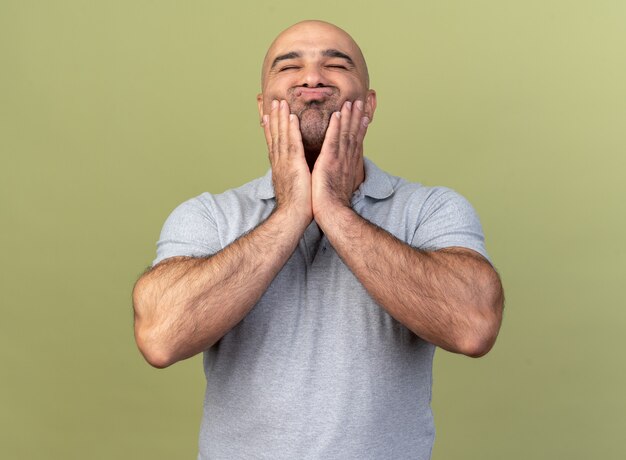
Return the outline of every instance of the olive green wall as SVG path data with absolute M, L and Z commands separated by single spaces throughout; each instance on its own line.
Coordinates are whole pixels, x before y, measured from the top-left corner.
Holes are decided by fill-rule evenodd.
M 0 0 L 0 240 L 2 244 L 0 344 L 0 457 L 10 459 L 194 459 L 204 386 L 201 359 L 196 357 L 165 370 L 154 370 L 141 359 L 133 341 L 130 293 L 134 280 L 152 260 L 161 224 L 176 204 L 203 191 L 220 192 L 264 173 L 268 165 L 255 103 L 262 57 L 273 36 L 291 23 L 308 18 L 326 19 L 349 30 L 364 49 L 380 105 L 366 140 L 366 153 L 387 171 L 427 185 L 448 185 L 468 197 L 481 216 L 490 253 L 503 278 L 507 296 L 505 319 L 498 342 L 490 354 L 478 360 L 436 351 L 433 404 L 437 429 L 434 459 L 626 459 L 626 448 L 621 436 L 626 428 L 626 370 L 622 337 L 626 324 L 624 227 L 626 222 L 626 3 L 622 1 L 511 1 L 299 2 L 279 0 L 238 3 L 207 1 L 54 1 Z

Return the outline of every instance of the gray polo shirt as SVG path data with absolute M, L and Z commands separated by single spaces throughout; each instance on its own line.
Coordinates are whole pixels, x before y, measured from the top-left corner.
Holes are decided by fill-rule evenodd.
M 372 299 L 312 221 L 293 254 L 257 304 L 244 319 L 204 354 L 204 367 L 207 383 L 199 441 L 199 459 L 382 459 L 430 459 L 435 429 L 431 409 L 432 362 L 435 346 L 423 340 L 393 318 Z M 352 206 L 358 214 L 416 248 L 429 250 L 462 245 L 487 257 L 480 221 L 468 201 L 452 190 L 444 187 L 428 187 L 386 174 L 366 158 L 365 180 L 353 197 Z M 179 205 L 166 220 L 157 247 L 155 263 L 172 256 L 207 256 L 220 250 L 267 219 L 275 204 L 270 170 L 265 176 L 218 195 L 204 193 Z

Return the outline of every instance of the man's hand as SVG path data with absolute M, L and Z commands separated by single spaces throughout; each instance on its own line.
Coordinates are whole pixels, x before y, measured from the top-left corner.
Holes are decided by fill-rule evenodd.
M 263 123 L 272 171 L 272 177 L 276 198 L 277 210 L 284 210 L 290 216 L 306 227 L 311 221 L 313 217 L 311 201 L 311 174 L 305 156 L 301 135 L 298 116 L 290 114 L 288 103 L 284 100 L 280 101 L 274 100 L 271 107 L 271 114 L 263 116 Z
M 337 112 L 332 115 L 322 148 L 313 170 L 312 177 L 312 206 L 313 214 L 318 224 L 323 228 L 325 216 L 331 216 L 338 207 L 351 207 L 351 198 L 354 191 L 364 179 L 363 158 L 363 142 L 367 129 L 369 118 L 364 116 L 363 102 L 359 100 L 352 104 L 349 100 L 344 103 L 341 112 Z

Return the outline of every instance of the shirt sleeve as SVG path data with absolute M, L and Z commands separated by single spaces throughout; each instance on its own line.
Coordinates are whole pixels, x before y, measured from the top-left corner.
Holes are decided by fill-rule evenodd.
M 480 221 L 474 209 L 467 199 L 453 190 L 443 187 L 435 187 L 426 199 L 419 214 L 417 226 L 410 245 L 425 250 L 435 250 L 453 246 L 469 248 L 479 253 L 491 262 L 486 250 L 484 236 Z
M 157 246 L 157 254 L 151 266 L 153 266 L 170 257 L 179 256 L 201 257 L 213 254 L 222 249 L 219 238 L 217 226 L 208 206 L 198 197 L 185 201 L 173 210 L 164 223 Z

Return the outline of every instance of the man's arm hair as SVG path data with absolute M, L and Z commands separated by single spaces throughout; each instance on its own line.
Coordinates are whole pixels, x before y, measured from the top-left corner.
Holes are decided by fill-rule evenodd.
M 504 296 L 500 279 L 496 271 L 484 257 L 471 249 L 454 247 L 433 251 L 422 251 L 410 246 L 379 227 L 365 220 L 350 209 L 335 210 L 327 225 L 322 226 L 336 251 L 374 299 L 393 317 L 423 339 L 449 351 L 475 357 L 483 356 L 490 350 L 495 342 L 501 324 Z
M 295 221 L 286 213 L 276 210 L 261 224 L 220 251 L 208 257 L 174 257 L 164 260 L 142 275 L 134 286 L 133 295 L 135 339 L 141 352 L 150 364 L 158 368 L 163 368 L 208 349 L 244 318 L 260 298 L 294 251 L 306 227 L 299 221 Z

